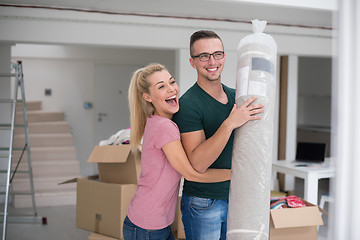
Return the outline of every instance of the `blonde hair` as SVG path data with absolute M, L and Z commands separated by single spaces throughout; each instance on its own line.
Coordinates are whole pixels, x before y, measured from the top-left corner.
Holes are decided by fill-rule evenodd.
M 151 64 L 143 68 L 136 70 L 133 75 L 130 84 L 128 94 L 129 105 L 130 115 L 130 123 L 131 127 L 130 136 L 130 143 L 132 151 L 135 153 L 140 145 L 141 140 L 143 136 L 146 123 L 147 117 L 154 114 L 154 106 L 143 98 L 143 93 L 149 93 L 149 88 L 150 84 L 147 78 L 152 74 L 163 70 L 167 70 L 164 65 L 158 64 Z

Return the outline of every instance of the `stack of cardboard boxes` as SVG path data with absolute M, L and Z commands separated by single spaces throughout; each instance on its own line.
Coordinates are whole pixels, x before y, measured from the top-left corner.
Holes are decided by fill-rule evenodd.
M 76 226 L 80 228 L 93 232 L 88 239 L 108 240 L 113 239 L 123 239 L 122 230 L 123 221 L 127 213 L 129 203 L 135 193 L 140 172 L 141 167 L 140 162 L 140 151 L 138 152 L 139 156 L 137 157 L 130 151 L 130 145 L 115 145 L 111 146 L 95 146 L 88 160 L 89 163 L 98 163 L 99 177 L 77 178 Z

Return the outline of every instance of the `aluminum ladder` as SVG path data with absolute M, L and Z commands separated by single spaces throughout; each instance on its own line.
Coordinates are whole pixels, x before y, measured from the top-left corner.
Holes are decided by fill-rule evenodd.
M 22 61 L 18 61 L 12 64 L 13 73 L 9 74 L 0 74 L 0 78 L 15 79 L 14 93 L 12 99 L 0 99 L 0 103 L 11 103 L 11 123 L 0 123 L 0 130 L 10 132 L 10 137 L 9 135 L 10 142 L 8 147 L 0 147 L 0 162 L 8 158 L 7 169 L 0 169 L 0 174 L 2 175 L 6 174 L 6 183 L 0 183 L 2 190 L 5 186 L 5 191 L 1 191 L 0 194 L 5 195 L 3 210 L 1 213 L 3 225 L 2 232 L 2 240 L 6 239 L 7 223 L 38 223 L 47 224 L 46 218 L 37 216 L 33 178 L 32 170 L 30 149 L 28 131 L 28 125 L 26 107 L 24 84 L 23 78 Z M 9 198 L 11 194 L 12 198 L 16 195 L 30 195 L 32 202 L 32 211 L 31 213 L 11 215 L 8 214 Z M 28 174 L 30 186 L 30 191 L 18 192 L 12 191 L 11 184 L 16 173 Z M 22 148 L 14 148 L 14 131 L 16 127 L 24 128 L 25 138 L 25 146 Z M 21 103 L 23 114 L 23 123 L 19 124 L 15 122 L 17 110 L 17 103 Z M 27 155 L 28 169 L 26 170 L 18 171 L 17 169 L 25 151 Z M 16 167 L 12 170 L 13 152 L 16 151 L 21 151 L 20 159 L 16 163 Z M 21 94 L 18 99 L 19 89 Z M 2 163 L 4 167 L 6 165 Z

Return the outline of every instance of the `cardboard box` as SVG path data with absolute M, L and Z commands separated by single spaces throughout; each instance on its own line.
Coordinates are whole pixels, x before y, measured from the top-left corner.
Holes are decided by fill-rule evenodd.
M 77 178 L 77 192 L 76 215 L 76 227 L 111 237 L 122 238 L 122 232 L 123 222 L 127 213 L 129 203 L 135 193 L 137 186 L 136 184 L 125 184 L 105 183 L 98 180 L 83 178 Z
M 136 157 L 131 151 L 130 145 L 108 145 L 106 146 L 95 146 L 87 162 L 92 163 L 98 163 L 99 179 L 104 182 L 111 183 L 116 183 L 137 184 L 141 170 L 140 149 Z
M 269 240 L 286 240 L 290 239 L 295 240 L 317 240 L 317 225 L 323 225 L 323 222 L 320 213 L 319 207 L 303 200 L 306 203 L 307 207 L 297 208 L 292 208 L 274 209 L 270 210 Z
M 109 237 L 104 235 L 95 233 L 91 233 L 88 238 L 88 240 L 120 240 L 117 238 Z M 122 237 L 121 239 L 123 239 Z

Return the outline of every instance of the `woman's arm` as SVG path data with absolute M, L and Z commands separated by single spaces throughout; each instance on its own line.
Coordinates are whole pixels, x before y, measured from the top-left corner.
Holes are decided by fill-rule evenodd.
M 170 163 L 186 180 L 207 183 L 220 182 L 230 180 L 231 176 L 231 169 L 207 169 L 204 173 L 200 173 L 195 170 L 190 163 L 179 139 L 166 144 L 162 148 L 167 158 Z

